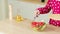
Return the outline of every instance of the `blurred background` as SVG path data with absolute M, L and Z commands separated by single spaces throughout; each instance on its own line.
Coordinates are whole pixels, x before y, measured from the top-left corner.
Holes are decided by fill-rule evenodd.
M 46 7 L 45 6 L 47 2 L 47 0 L 0 0 L 0 5 L 1 3 L 0 8 L 0 20 L 4 20 L 9 18 L 9 11 L 8 7 L 10 3 L 12 6 L 12 16 L 14 17 L 18 14 L 24 17 L 25 18 L 27 18 L 33 20 L 34 18 L 33 19 L 34 15 L 33 14 L 36 8 L 42 7 Z M 37 21 L 45 20 L 45 22 L 48 22 L 49 18 L 48 15 L 51 14 L 51 10 L 50 13 L 46 14 L 41 15 L 43 14 L 39 15 L 39 18 L 38 16 Z
M 0 20 L 3 20 L 7 18 L 8 16 L 8 0 L 0 0 Z

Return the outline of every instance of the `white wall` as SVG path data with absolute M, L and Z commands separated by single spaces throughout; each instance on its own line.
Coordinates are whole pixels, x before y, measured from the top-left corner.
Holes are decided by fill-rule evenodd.
M 3 20 L 7 18 L 8 12 L 8 4 L 7 0 L 0 0 L 0 20 Z
M 19 10 L 18 13 L 24 17 L 29 19 L 33 20 L 33 13 L 36 8 L 41 7 L 45 7 L 43 6 L 38 4 L 34 4 L 25 2 L 22 2 L 14 0 L 10 0 L 8 1 L 10 5 L 11 3 L 13 6 L 13 16 L 16 16 L 17 14 L 17 8 Z M 46 15 L 40 15 L 37 19 L 37 21 L 45 20 L 45 22 L 48 22 L 49 18 L 48 19 L 48 14 L 44 14 Z M 51 13 L 50 11 L 49 15 Z

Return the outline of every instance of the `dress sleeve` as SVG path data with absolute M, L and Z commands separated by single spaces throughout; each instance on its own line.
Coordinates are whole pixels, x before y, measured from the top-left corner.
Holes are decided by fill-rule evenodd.
M 45 7 L 44 8 L 40 8 L 36 9 L 39 10 L 40 14 L 44 14 L 48 13 L 51 9 L 51 0 L 48 0 L 48 1 Z

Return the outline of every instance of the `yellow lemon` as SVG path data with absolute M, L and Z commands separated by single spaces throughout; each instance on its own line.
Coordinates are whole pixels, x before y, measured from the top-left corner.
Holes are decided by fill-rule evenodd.
M 19 16 L 16 16 L 16 21 L 18 22 L 23 21 L 23 17 Z

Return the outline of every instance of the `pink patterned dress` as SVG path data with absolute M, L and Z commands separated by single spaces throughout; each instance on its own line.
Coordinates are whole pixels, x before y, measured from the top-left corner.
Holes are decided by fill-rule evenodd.
M 44 14 L 48 13 L 52 8 L 52 14 L 60 14 L 60 0 L 48 0 L 47 5 L 43 8 L 38 8 L 37 10 L 41 11 L 40 12 L 40 14 Z M 50 19 L 49 24 L 51 24 L 55 26 L 60 26 L 60 20 L 55 20 L 51 18 Z

